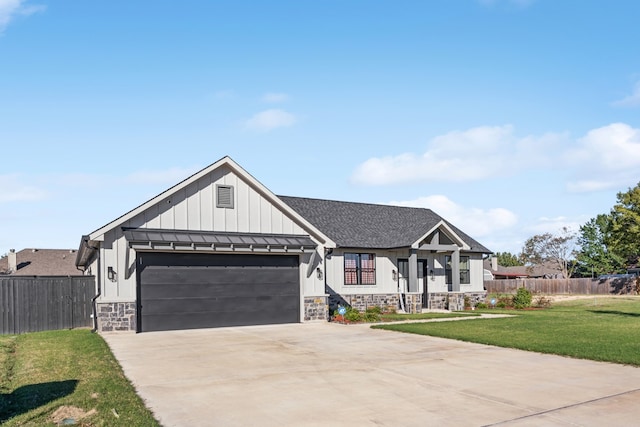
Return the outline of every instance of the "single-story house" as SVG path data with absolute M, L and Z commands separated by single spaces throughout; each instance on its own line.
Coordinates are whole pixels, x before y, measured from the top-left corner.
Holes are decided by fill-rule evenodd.
M 0 275 L 23 276 L 79 276 L 83 274 L 81 270 L 78 270 L 75 263 L 77 254 L 75 249 L 48 249 L 26 248 L 16 252 L 13 248 L 8 252 L 7 256 L 0 258 Z
M 542 265 L 530 266 L 512 266 L 506 267 L 498 265 L 497 259 L 496 255 L 491 257 L 486 258 L 484 262 L 484 268 L 492 274 L 494 280 L 509 279 L 543 278 L 548 279 L 552 279 L 563 278 L 563 274 L 554 263 L 547 263 Z
M 486 297 L 483 285 L 483 255 L 492 252 L 429 209 L 277 196 L 230 158 L 225 157 L 82 238 L 76 260 L 77 266 L 96 278 L 96 327 L 100 330 L 122 330 L 147 331 L 328 320 L 331 310 L 343 303 L 360 309 L 373 305 L 419 313 L 424 308 L 462 309 L 465 299 L 474 303 Z

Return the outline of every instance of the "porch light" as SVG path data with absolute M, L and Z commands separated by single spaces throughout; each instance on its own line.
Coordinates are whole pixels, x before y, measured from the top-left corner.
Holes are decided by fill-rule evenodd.
M 435 279 L 435 274 L 433 269 L 431 269 L 430 272 L 430 277 L 433 282 Z
M 316 270 L 317 276 L 317 277 L 320 281 L 323 277 L 323 274 L 321 268 L 319 267 L 318 266 Z
M 107 276 L 110 281 L 115 282 L 117 279 L 117 274 L 114 270 L 113 267 L 109 266 L 107 270 Z
M 395 282 L 397 279 L 397 274 L 396 270 L 392 270 L 392 280 Z

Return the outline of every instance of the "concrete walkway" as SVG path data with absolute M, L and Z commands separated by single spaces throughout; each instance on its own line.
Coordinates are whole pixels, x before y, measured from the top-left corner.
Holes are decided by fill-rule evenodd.
M 640 423 L 640 368 L 573 359 L 436 338 L 371 329 L 359 326 L 316 323 L 130 334 L 116 333 L 103 335 L 141 396 L 164 426 L 483 426 L 631 426 Z

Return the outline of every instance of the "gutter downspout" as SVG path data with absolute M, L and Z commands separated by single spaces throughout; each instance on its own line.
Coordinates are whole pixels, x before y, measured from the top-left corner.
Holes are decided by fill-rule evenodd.
M 98 255 L 97 259 L 98 263 L 97 274 L 97 292 L 95 296 L 91 299 L 93 320 L 94 327 L 91 331 L 92 333 L 96 333 L 98 329 L 97 312 L 97 305 L 96 301 L 101 295 L 101 281 L 100 258 Z M 89 250 L 95 251 L 97 248 L 88 245 L 88 240 L 83 239 L 83 243 L 85 247 Z M 81 269 L 80 267 L 76 266 L 76 268 L 84 273 L 86 270 L 85 268 Z
M 327 321 L 331 320 L 330 296 L 328 284 L 327 279 L 327 256 L 331 256 L 333 252 L 333 248 L 326 248 L 325 246 L 323 253 L 323 263 L 324 285 L 324 290 L 326 295 L 328 295 L 327 304 Z
M 94 298 L 91 299 L 93 314 L 94 326 L 91 332 L 96 333 L 98 329 L 97 310 L 97 300 L 101 295 L 101 280 L 100 261 L 100 257 L 98 257 L 98 270 L 96 280 L 97 278 L 97 292 Z

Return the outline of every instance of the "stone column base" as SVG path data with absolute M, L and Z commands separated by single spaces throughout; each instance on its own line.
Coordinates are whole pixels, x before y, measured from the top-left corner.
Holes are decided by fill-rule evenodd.
M 423 297 L 422 293 L 407 293 L 405 296 L 405 309 L 406 313 L 413 314 L 422 312 L 422 297 Z
M 480 291 L 478 292 L 447 292 L 429 293 L 428 296 L 430 309 L 441 309 L 453 311 L 460 311 L 465 309 L 465 298 L 468 300 L 470 307 L 475 307 L 478 303 L 486 301 L 487 291 Z
M 304 321 L 329 321 L 329 312 L 327 300 L 327 296 L 318 296 L 314 297 L 304 297 Z
M 97 302 L 97 316 L 98 330 L 103 332 L 118 331 L 137 331 L 137 319 L 136 302 L 125 302 L 103 303 Z

